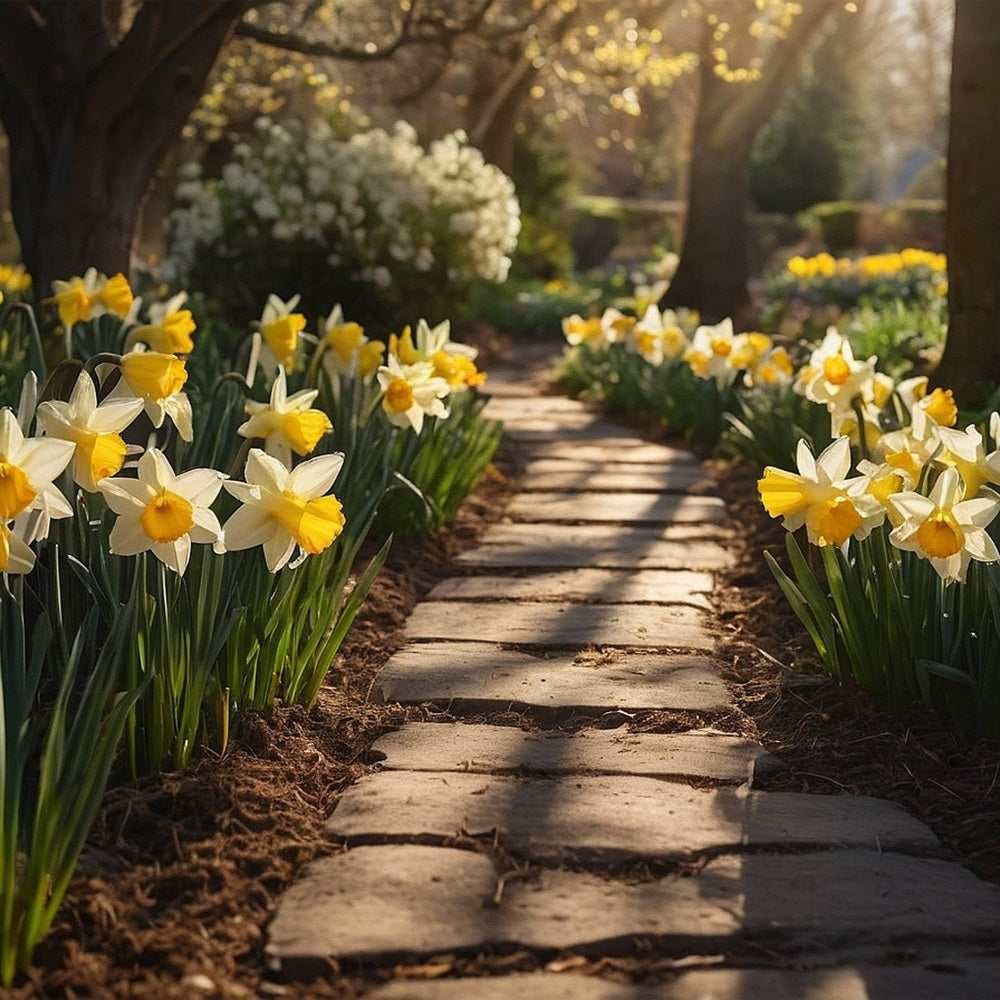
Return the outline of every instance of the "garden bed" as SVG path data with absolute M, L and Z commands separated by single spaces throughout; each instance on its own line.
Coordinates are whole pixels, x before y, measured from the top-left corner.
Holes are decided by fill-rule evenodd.
M 253 719 L 223 759 L 204 758 L 185 771 L 117 785 L 108 794 L 97 826 L 49 939 L 38 949 L 35 979 L 12 992 L 14 997 L 230 998 L 258 996 L 351 998 L 360 995 L 388 971 L 343 970 L 325 982 L 302 985 L 269 982 L 263 959 L 266 924 L 281 893 L 309 860 L 334 848 L 323 827 L 340 791 L 363 773 L 366 748 L 379 734 L 425 713 L 367 701 L 377 671 L 401 642 L 401 627 L 412 606 L 449 570 L 451 559 L 502 513 L 515 488 L 515 456 L 505 452 L 496 464 L 509 475 L 491 475 L 466 502 L 452 526 L 417 546 L 396 548 L 370 594 L 313 709 L 277 709 L 272 716 Z M 995 743 L 962 748 L 924 714 L 901 721 L 873 711 L 863 696 L 779 665 L 809 662 L 808 643 L 760 557 L 762 548 L 782 551 L 784 530 L 762 512 L 752 481 L 719 464 L 716 478 L 735 521 L 738 564 L 716 592 L 716 619 L 725 636 L 717 655 L 736 694 L 739 710 L 715 724 L 760 740 L 790 766 L 767 779 L 766 787 L 819 793 L 859 792 L 894 799 L 928 822 L 953 855 L 984 877 L 1000 882 L 1000 847 L 993 833 L 1000 818 L 1000 760 Z M 456 963 L 456 970 L 478 975 L 533 967 L 538 959 L 526 953 Z M 623 977 L 640 978 L 644 961 L 605 964 L 603 968 Z M 489 721 L 532 727 L 538 720 L 507 714 Z M 633 724 L 648 731 L 670 724 L 651 715 Z

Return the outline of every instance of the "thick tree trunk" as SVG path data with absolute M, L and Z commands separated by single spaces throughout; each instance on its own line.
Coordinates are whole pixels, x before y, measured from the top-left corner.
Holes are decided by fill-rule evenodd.
M 738 83 L 726 82 L 716 75 L 711 50 L 714 43 L 711 32 L 706 32 L 700 70 L 700 96 L 694 131 L 686 224 L 677 273 L 659 305 L 665 308 L 689 307 L 699 310 L 707 323 L 731 316 L 739 328 L 753 322 L 749 289 L 748 214 L 750 205 L 749 182 L 749 159 L 755 135 L 774 111 L 786 86 L 795 76 L 806 48 L 837 5 L 837 0 L 813 0 L 794 19 L 784 39 L 768 54 L 760 79 Z M 730 22 L 754 16 L 752 6 L 732 4 Z M 749 21 L 742 26 L 749 38 Z
M 1000 194 L 1000 64 L 1000 5 L 993 0 L 957 0 L 955 14 L 947 175 L 945 244 L 948 263 L 949 293 L 949 329 L 943 357 L 934 377 L 937 384 L 954 389 L 960 401 L 974 404 L 977 388 L 1000 383 Z
M 720 145 L 713 141 L 713 123 L 699 117 L 695 131 L 691 162 L 690 188 L 681 259 L 674 277 L 661 303 L 663 308 L 689 307 L 698 309 L 704 322 L 713 323 L 730 316 L 739 325 L 746 320 L 751 304 L 748 288 L 749 271 L 748 248 L 749 166 L 750 138 L 743 138 L 739 142 Z
M 25 263 L 32 274 L 39 297 L 46 295 L 52 278 L 67 278 L 93 266 L 108 274 L 129 270 L 132 241 L 143 200 L 167 150 L 176 140 L 198 98 L 217 55 L 247 5 L 245 0 L 206 0 L 197 4 L 149 0 L 140 6 L 127 32 L 119 38 L 111 21 L 117 6 L 96 0 L 36 0 L 32 4 L 10 1 L 0 5 L 0 111 L 10 142 L 12 209 Z

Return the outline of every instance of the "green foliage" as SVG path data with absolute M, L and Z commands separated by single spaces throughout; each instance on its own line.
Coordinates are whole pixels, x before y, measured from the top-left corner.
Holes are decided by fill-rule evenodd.
M 788 89 L 778 109 L 760 131 L 751 159 L 750 181 L 752 198 L 761 211 L 792 214 L 819 203 L 856 195 L 868 145 L 863 95 L 859 90 L 859 77 L 851 71 L 852 21 L 844 20 L 804 61 L 796 84 Z M 856 228 L 852 229 L 848 218 L 842 214 L 838 218 L 845 227 L 836 231 L 831 220 L 829 234 L 837 242 L 827 244 L 832 251 L 855 246 Z
M 28 970 L 35 946 L 45 936 L 60 905 L 101 802 L 125 723 L 142 688 L 121 692 L 121 655 L 132 639 L 132 620 L 128 609 L 119 614 L 109 630 L 100 621 L 97 606 L 91 608 L 76 633 L 64 637 L 70 653 L 62 660 L 53 644 L 53 625 L 48 613 L 32 591 L 17 580 L 12 586 L 5 573 L 0 579 L 0 983 L 10 987 L 17 973 Z M 53 673 L 51 660 L 59 661 Z
M 513 277 L 502 286 L 486 283 L 477 286 L 466 311 L 467 315 L 517 336 L 546 337 L 561 337 L 561 319 L 568 314 L 589 312 L 602 297 L 601 287 L 578 281 L 568 282 L 546 282 L 536 279 L 520 279 Z
M 833 545 L 818 549 L 818 566 L 803 554 L 791 532 L 786 538 L 789 574 L 767 552 L 764 556 L 787 600 L 810 635 L 824 669 L 840 682 L 851 681 L 870 694 L 879 707 L 902 714 L 919 700 L 963 739 L 1000 736 L 1000 565 L 972 562 L 965 583 L 946 586 L 927 560 L 889 545 L 887 529 L 878 529 L 864 540 L 851 539 L 847 552 Z
M 516 135 L 512 176 L 520 205 L 522 226 L 517 247 L 512 256 L 511 276 L 525 279 L 539 279 L 548 281 L 567 278 L 572 266 L 572 249 L 569 237 L 572 199 L 579 182 L 578 171 L 565 138 L 545 126 L 541 120 L 532 117 Z

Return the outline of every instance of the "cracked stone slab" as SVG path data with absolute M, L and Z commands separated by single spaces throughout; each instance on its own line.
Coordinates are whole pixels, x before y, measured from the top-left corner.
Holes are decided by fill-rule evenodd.
M 479 643 L 442 642 L 410 644 L 392 656 L 382 670 L 375 689 L 385 702 L 445 704 L 451 712 L 497 710 L 525 706 L 595 715 L 616 710 L 670 709 L 710 713 L 728 710 L 733 701 L 710 659 L 695 655 L 613 651 L 588 655 L 557 654 L 538 656 Z
M 704 530 L 699 526 L 677 526 L 690 530 L 674 535 L 659 528 L 594 524 L 588 525 L 563 525 L 496 524 L 485 531 L 478 546 L 460 554 L 455 561 L 464 565 L 563 568 L 573 567 L 687 569 L 699 571 L 726 570 L 734 564 L 734 557 L 722 542 L 691 536 L 691 527 L 697 532 Z
M 499 597 L 514 600 L 558 601 L 605 604 L 651 603 L 658 604 L 687 604 L 708 610 L 710 606 L 707 596 L 714 588 L 711 574 L 679 570 L 617 570 L 586 567 L 561 571 L 537 572 L 521 576 L 477 576 L 448 578 L 436 585 L 428 595 L 428 600 L 495 600 Z
M 617 493 L 591 492 L 538 492 L 517 495 L 508 507 L 507 515 L 515 521 L 529 522 L 550 521 L 642 523 L 664 524 L 677 523 L 721 523 L 729 518 L 724 501 L 715 497 L 621 492 Z
M 587 774 L 617 774 L 664 778 L 695 778 L 727 783 L 745 782 L 752 770 L 758 773 L 780 768 L 780 762 L 757 743 L 742 738 L 707 730 L 681 733 L 630 733 L 619 730 L 591 729 L 572 734 L 523 731 L 517 728 L 466 723 L 409 723 L 397 730 L 384 735 L 373 744 L 371 752 L 385 770 L 482 773 Z
M 714 648 L 715 638 L 705 627 L 705 615 L 701 610 L 686 605 L 588 604 L 553 602 L 503 601 L 499 602 L 425 601 L 416 605 L 406 622 L 404 636 L 408 640 L 478 641 L 520 645 L 570 647 L 580 648 L 589 645 L 685 649 L 708 651 Z
M 645 941 L 663 955 L 679 957 L 757 946 L 803 959 L 833 947 L 858 949 L 861 954 L 895 951 L 928 940 L 939 949 L 955 941 L 993 946 L 1000 921 L 1000 890 L 952 863 L 863 850 L 848 850 L 786 855 L 722 856 L 688 877 L 668 876 L 654 881 L 626 882 L 581 872 L 543 871 L 538 878 L 507 878 L 496 905 L 497 876 L 486 856 L 444 847 L 397 845 L 355 848 L 311 863 L 302 879 L 283 896 L 271 925 L 266 949 L 270 965 L 291 978 L 327 971 L 331 959 L 391 963 L 401 958 L 476 951 L 503 944 L 554 952 L 570 951 L 593 956 L 632 954 Z
M 365 776 L 345 791 L 325 825 L 330 833 L 351 845 L 381 843 L 393 838 L 439 837 L 443 841 L 460 833 L 483 834 L 498 831 L 505 847 L 532 861 L 554 862 L 575 859 L 612 863 L 649 857 L 683 861 L 703 854 L 744 848 L 844 846 L 931 851 L 940 846 L 930 829 L 895 803 L 863 796 L 747 791 L 742 788 L 693 788 L 652 778 L 628 776 L 576 776 L 571 780 L 535 779 L 453 772 L 383 772 Z
M 665 463 L 677 464 L 688 463 L 700 467 L 700 461 L 694 453 L 685 449 L 646 442 L 635 436 L 619 433 L 606 439 L 583 442 L 577 441 L 558 441 L 527 443 L 525 448 L 532 460 L 568 460 L 576 462 L 621 463 L 661 465 Z
M 576 468 L 551 468 L 565 463 L 540 461 L 529 463 L 518 478 L 518 489 L 525 492 L 542 492 L 557 491 L 570 492 L 583 490 L 617 492 L 681 493 L 711 491 L 713 484 L 698 466 L 686 464 L 672 464 L 661 466 L 630 464 L 618 464 L 613 467 L 579 463 Z
M 558 972 L 521 973 L 473 979 L 443 979 L 434 981 L 396 980 L 367 994 L 373 1000 L 512 1000 L 710 1000 L 975 1000 L 995 996 L 1000 974 L 1000 959 L 967 958 L 959 956 L 940 961 L 915 962 L 907 967 L 861 962 L 806 971 L 733 967 L 682 972 L 675 978 L 647 985 L 619 983 L 593 975 Z

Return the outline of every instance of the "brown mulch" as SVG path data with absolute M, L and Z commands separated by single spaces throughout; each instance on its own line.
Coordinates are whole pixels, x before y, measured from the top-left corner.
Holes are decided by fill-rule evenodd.
M 207 755 L 186 771 L 118 785 L 108 792 L 101 816 L 52 932 L 37 952 L 36 972 L 8 995 L 19 998 L 160 998 L 357 997 L 390 971 L 351 972 L 307 985 L 272 982 L 264 963 L 264 928 L 283 890 L 310 860 L 334 848 L 323 827 L 340 791 L 364 772 L 366 750 L 378 735 L 424 713 L 369 701 L 378 670 L 401 642 L 401 627 L 412 606 L 451 571 L 451 560 L 502 514 L 516 486 L 513 456 L 506 455 L 466 503 L 451 528 L 416 546 L 396 546 L 345 643 L 314 708 L 278 708 L 272 715 L 247 720 L 233 746 L 220 760 Z M 732 511 L 737 568 L 727 575 L 716 595 L 716 620 L 723 637 L 717 651 L 739 709 L 711 724 L 757 738 L 789 765 L 756 787 L 825 793 L 871 794 L 895 800 L 929 823 L 953 856 L 987 879 L 1000 881 L 1000 747 L 987 742 L 964 748 L 920 712 L 902 721 L 879 713 L 857 692 L 847 692 L 807 670 L 812 659 L 800 625 L 785 605 L 760 556 L 761 548 L 782 549 L 782 530 L 762 515 L 751 480 L 719 465 L 719 487 Z M 536 967 L 537 957 L 518 953 L 462 963 L 463 971 L 474 974 Z M 652 713 L 629 723 L 638 730 L 705 725 L 705 718 L 658 717 Z M 510 714 L 490 721 L 522 725 L 547 723 Z

